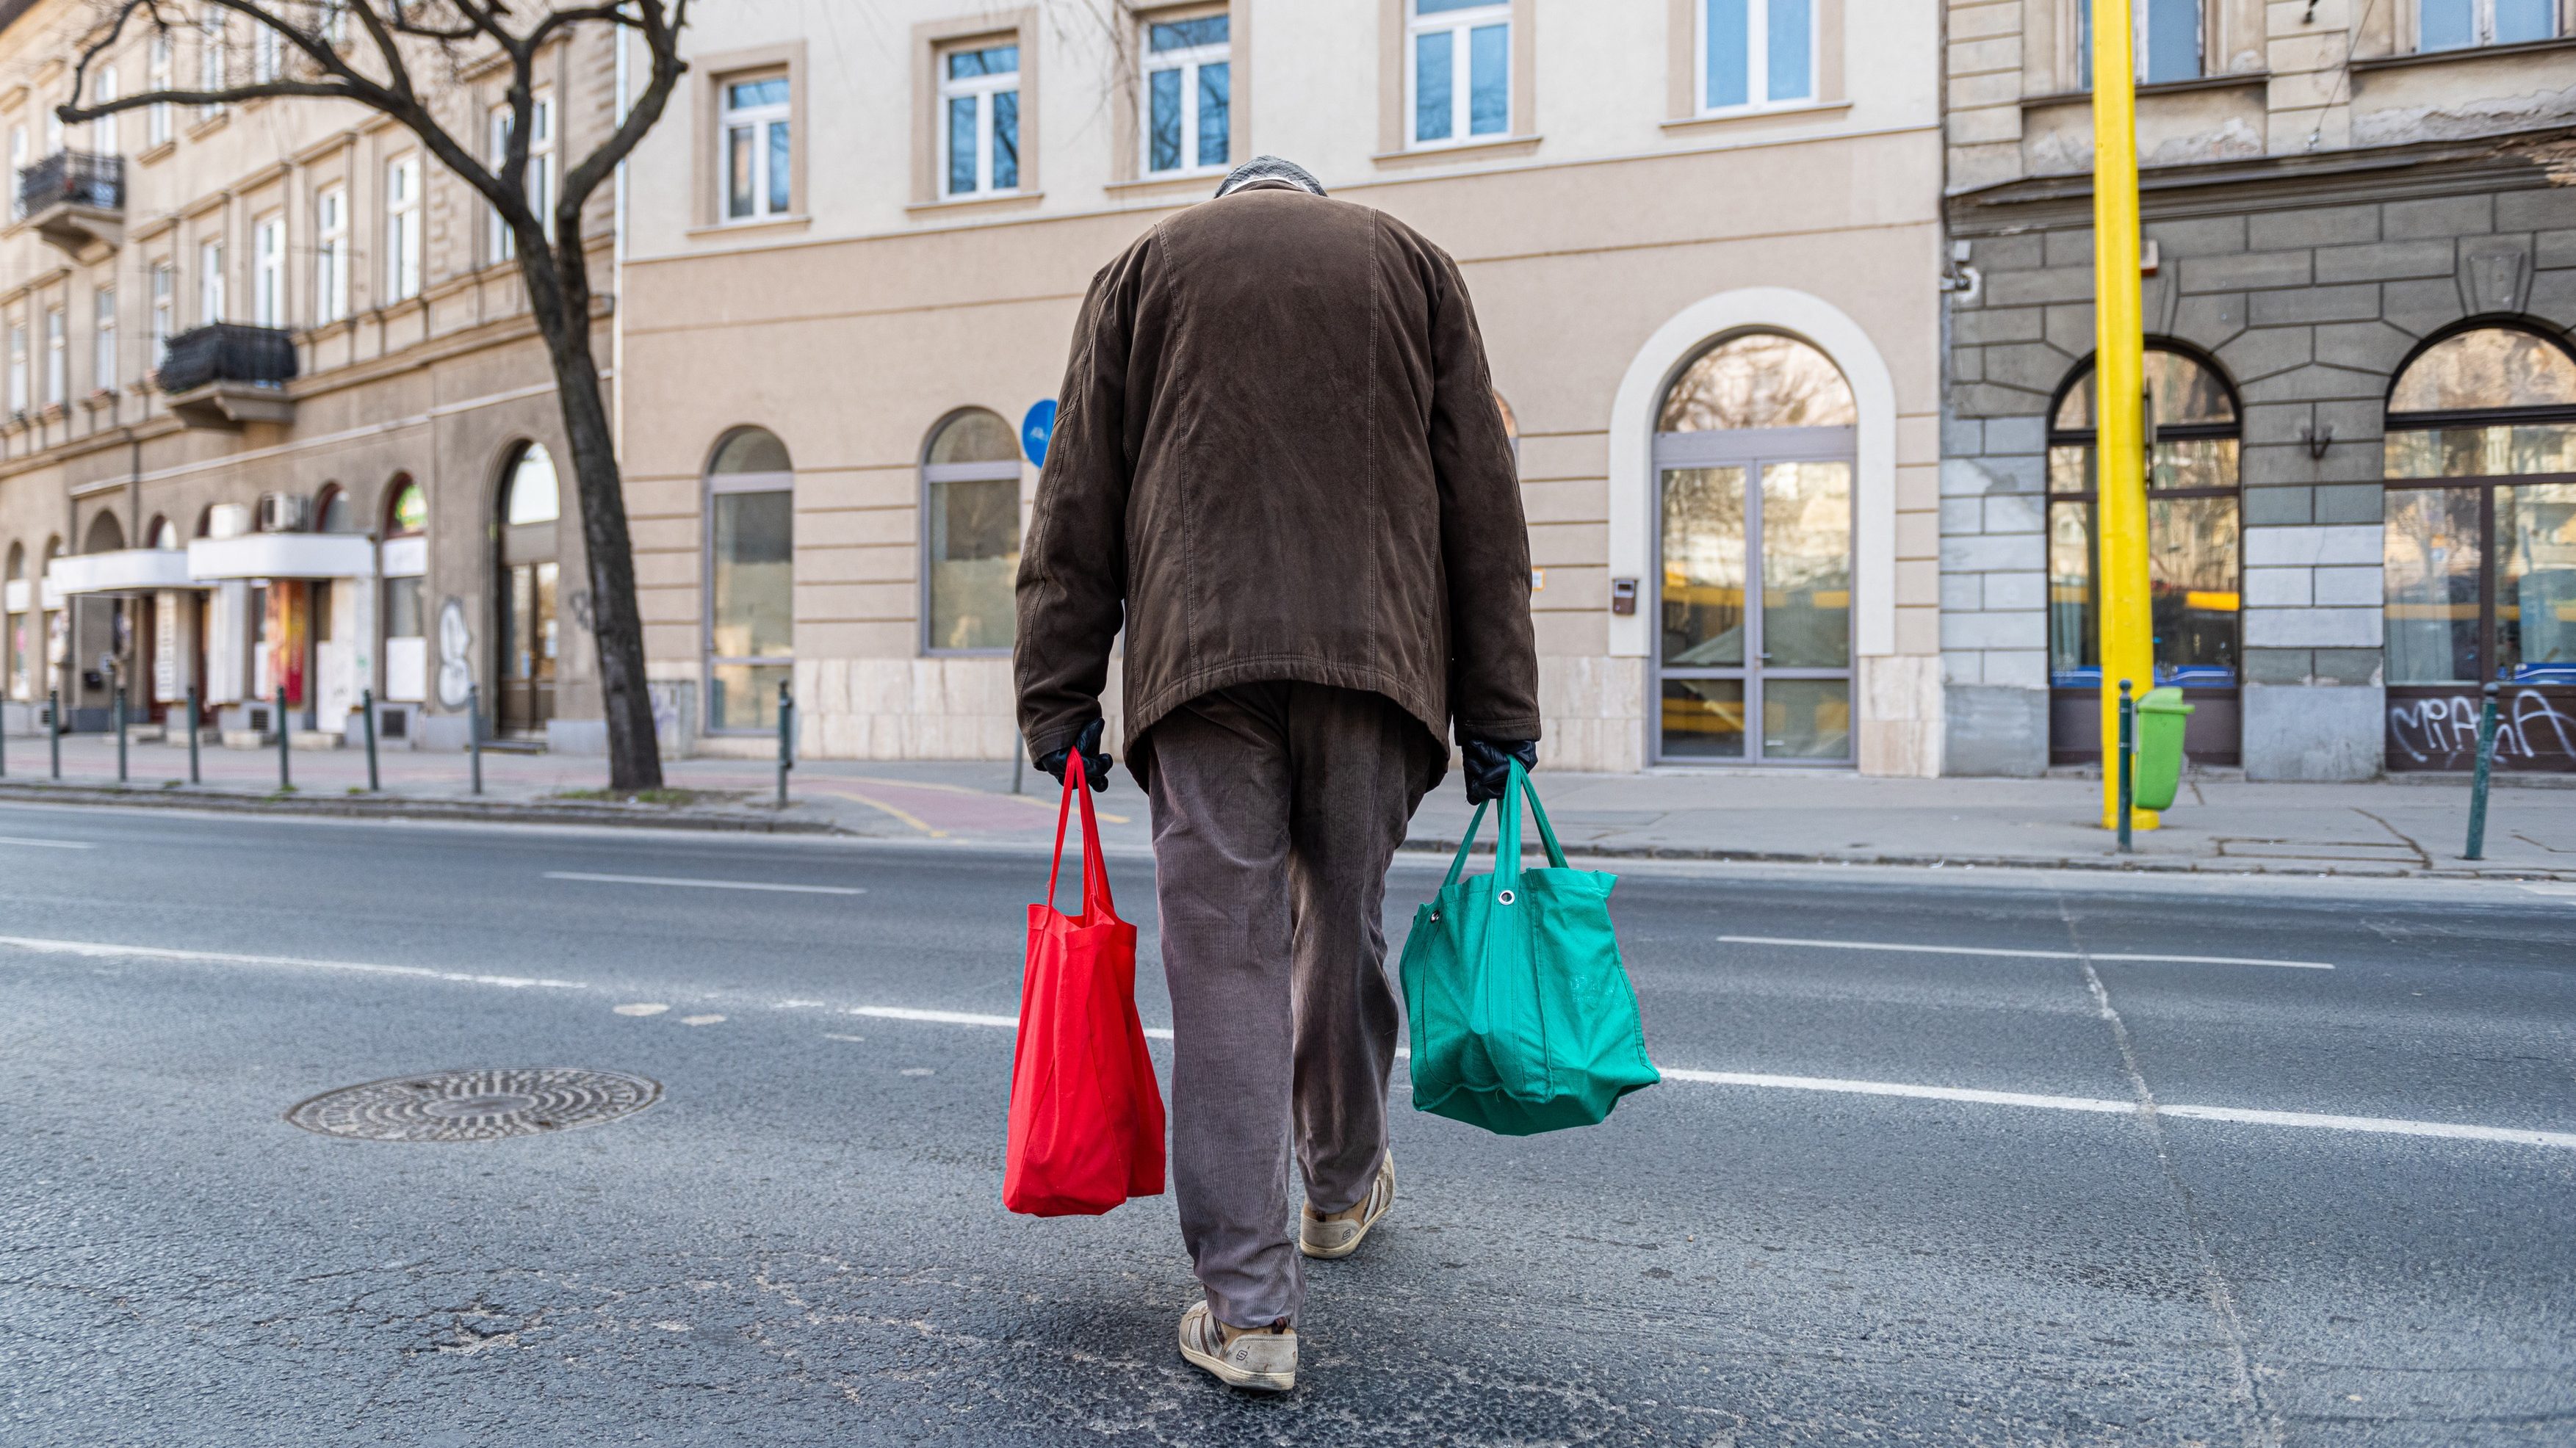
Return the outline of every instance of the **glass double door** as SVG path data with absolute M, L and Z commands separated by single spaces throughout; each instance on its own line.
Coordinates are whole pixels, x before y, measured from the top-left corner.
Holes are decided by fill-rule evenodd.
M 558 564 L 549 561 L 508 564 L 504 569 L 501 652 L 501 696 L 498 702 L 498 728 L 506 736 L 540 735 L 555 714 L 555 688 L 559 646 L 557 611 Z
M 1660 525 L 1657 614 L 1657 758 L 1666 762 L 1840 763 L 1852 759 L 1851 641 L 1853 476 L 1851 428 L 1798 428 L 1660 436 L 1656 443 Z

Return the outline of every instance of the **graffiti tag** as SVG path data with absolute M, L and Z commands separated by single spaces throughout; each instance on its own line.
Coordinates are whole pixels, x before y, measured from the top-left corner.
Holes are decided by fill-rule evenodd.
M 2393 698 L 2387 702 L 2387 738 L 2391 765 L 2402 762 L 2416 768 L 2471 769 L 2474 765 L 2482 698 L 2474 693 L 2441 696 Z M 2495 756 L 2498 768 L 2576 768 L 2576 716 L 2562 710 L 2555 699 L 2529 688 L 2499 692 Z

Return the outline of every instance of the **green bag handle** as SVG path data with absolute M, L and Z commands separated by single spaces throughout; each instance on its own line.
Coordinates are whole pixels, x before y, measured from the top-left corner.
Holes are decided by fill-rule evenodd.
M 1497 843 L 1497 875 L 1503 874 L 1505 860 L 1513 877 L 1520 873 L 1521 846 L 1520 815 L 1524 797 L 1537 824 L 1551 867 L 1570 868 L 1532 782 L 1517 759 L 1509 761 L 1509 773 Z M 1461 841 L 1442 889 L 1458 883 L 1471 850 L 1492 801 L 1478 805 L 1469 827 Z

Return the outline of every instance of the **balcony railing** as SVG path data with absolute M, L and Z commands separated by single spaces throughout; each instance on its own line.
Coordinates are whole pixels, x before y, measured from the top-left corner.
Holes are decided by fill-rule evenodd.
M 212 383 L 227 382 L 275 386 L 291 380 L 297 375 L 298 363 L 292 334 L 286 330 L 233 323 L 215 323 L 180 333 L 169 338 L 156 383 L 164 394 L 181 394 Z
M 122 157 L 61 150 L 18 171 L 13 218 L 22 220 L 58 205 L 70 205 L 110 212 L 121 212 L 124 205 L 124 163 Z

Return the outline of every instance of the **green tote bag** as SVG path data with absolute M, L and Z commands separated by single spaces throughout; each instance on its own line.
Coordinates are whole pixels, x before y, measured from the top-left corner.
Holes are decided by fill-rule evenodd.
M 1480 805 L 1441 890 L 1417 911 L 1400 965 L 1410 1024 L 1411 1069 L 1415 1107 L 1510 1136 L 1601 1123 L 1622 1096 L 1661 1080 L 1645 1049 L 1641 1019 L 1607 910 L 1615 875 L 1570 868 L 1524 770 L 1514 761 L 1504 797 L 1493 874 L 1460 878 L 1487 808 Z M 1547 850 L 1548 868 L 1524 869 L 1521 863 L 1521 806 L 1525 795 Z

